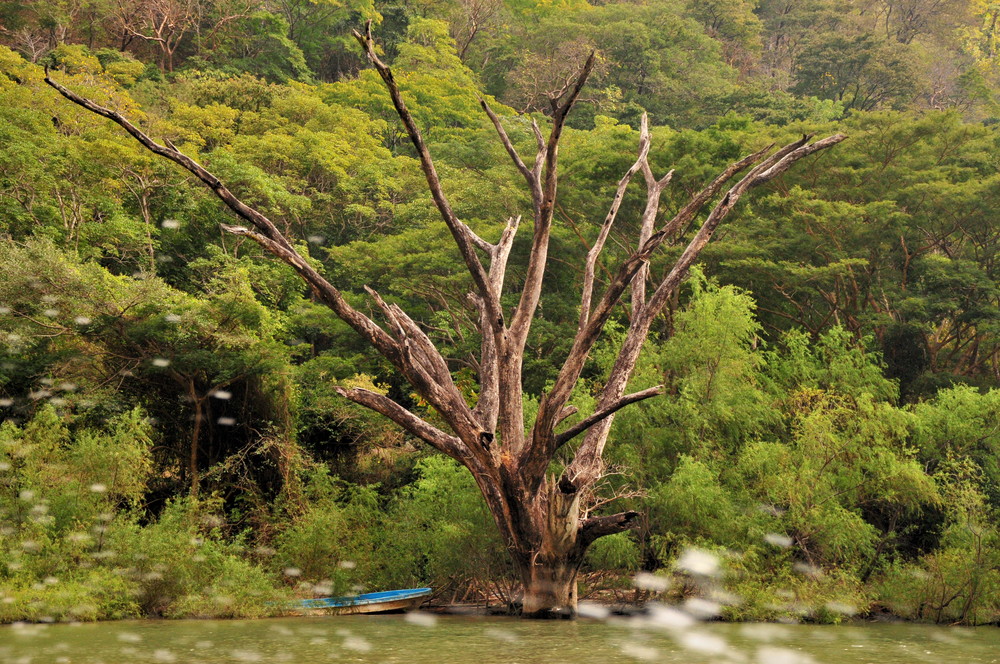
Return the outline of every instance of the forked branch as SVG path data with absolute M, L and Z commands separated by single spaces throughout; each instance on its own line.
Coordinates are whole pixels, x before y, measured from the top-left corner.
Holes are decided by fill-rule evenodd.
M 713 209 L 668 273 L 657 287 L 649 301 L 633 313 L 626 336 L 598 402 L 598 408 L 605 408 L 621 399 L 653 321 L 662 310 L 718 227 L 744 194 L 751 189 L 769 181 L 789 168 L 798 160 L 845 140 L 846 136 L 838 134 L 810 143 L 808 136 L 786 146 L 764 159 L 762 153 L 753 154 L 751 162 L 759 162 L 725 194 Z M 587 484 L 596 480 L 600 473 L 601 458 L 613 415 L 591 428 L 564 475 L 576 484 Z M 665 230 L 654 235 L 623 265 L 623 269 L 649 253 L 664 240 Z M 679 217 L 696 215 L 697 210 L 689 210 L 690 204 L 664 227 L 676 224 Z M 708 188 L 721 189 L 720 175 Z M 730 167 L 722 175 L 734 169 Z M 617 288 L 624 290 L 619 282 Z M 749 158 L 737 163 L 746 163 Z M 700 195 L 696 198 L 709 199 Z
M 515 166 L 525 179 L 532 193 L 533 201 L 537 204 L 541 202 L 541 188 L 540 173 L 538 169 L 529 169 L 521 158 L 502 124 L 500 117 L 492 110 L 485 100 L 481 98 L 480 104 L 494 126 L 503 145 Z M 539 147 L 539 154 L 544 153 L 544 142 Z
M 457 245 L 484 305 L 489 314 L 491 332 L 498 333 L 505 327 L 498 293 L 493 293 L 489 286 L 487 273 L 475 252 L 475 243 L 467 226 L 458 219 L 443 191 L 437 171 L 421 132 L 405 103 L 392 71 L 377 55 L 371 31 L 371 20 L 368 20 L 364 34 L 354 29 L 353 34 L 386 85 L 395 108 L 415 148 L 433 200 Z
M 647 202 L 642 217 L 640 242 L 644 242 L 651 234 L 652 225 L 659 208 L 659 199 L 663 191 L 672 178 L 673 171 L 668 172 L 662 179 L 658 180 L 653 176 L 648 156 L 651 145 L 648 123 L 648 117 L 644 112 L 640 125 L 639 155 L 636 161 L 619 182 L 608 213 L 594 244 L 588 252 L 585 263 L 578 331 L 585 329 L 590 316 L 596 268 L 597 262 L 602 252 L 609 234 L 616 220 L 618 211 L 628 186 L 636 172 L 643 171 L 647 189 Z M 642 282 L 638 287 L 638 292 L 642 292 Z
M 513 352 L 522 352 L 539 301 L 547 262 L 551 227 L 557 190 L 558 170 L 558 148 L 567 115 L 575 103 L 595 64 L 596 54 L 592 51 L 572 85 L 557 98 L 551 100 L 553 108 L 552 126 L 544 148 L 539 150 L 539 157 L 536 161 L 536 172 L 540 167 L 541 187 L 541 200 L 536 205 L 532 245 L 521 296 L 510 326 Z

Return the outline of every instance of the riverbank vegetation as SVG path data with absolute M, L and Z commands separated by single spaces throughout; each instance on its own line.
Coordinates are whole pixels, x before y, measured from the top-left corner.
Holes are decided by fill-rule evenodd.
M 0 621 L 266 615 L 290 596 L 433 584 L 443 601 L 512 602 L 517 577 L 469 473 L 377 416 L 336 396 L 335 386 L 375 389 L 437 421 L 396 372 L 306 291 L 293 271 L 217 227 L 228 213 L 180 171 L 125 140 L 117 128 L 66 102 L 42 82 L 44 64 L 65 84 L 119 111 L 198 158 L 289 234 L 357 307 L 367 284 L 422 322 L 472 400 L 479 324 L 466 307 L 470 281 L 427 194 L 417 162 L 374 70 L 367 69 L 348 31 L 371 17 L 435 158 L 455 210 L 473 229 L 488 229 L 531 206 L 476 97 L 485 94 L 519 142 L 532 143 L 526 112 L 546 124 L 544 98 L 593 47 L 600 52 L 592 84 L 565 133 L 553 256 L 525 359 L 525 411 L 536 409 L 575 333 L 581 269 L 620 176 L 634 160 L 641 111 L 651 115 L 654 171 L 677 170 L 663 205 L 673 211 L 724 165 L 766 144 L 841 131 L 851 138 L 749 195 L 655 327 L 629 390 L 664 384 L 668 393 L 621 410 L 611 432 L 607 475 L 588 501 L 595 514 L 637 510 L 639 528 L 597 541 L 589 553 L 581 595 L 626 600 L 651 596 L 668 579 L 667 599 L 707 594 L 728 618 L 834 620 L 888 612 L 908 619 L 975 624 L 1000 620 L 1000 465 L 1000 288 L 997 283 L 998 185 L 996 7 L 988 2 L 630 3 L 249 3 L 171 2 L 125 4 L 0 3 L 0 544 Z M 582 413 L 591 409 L 630 314 L 622 309 L 588 363 L 571 400 Z M 636 228 L 645 198 L 631 189 L 620 211 L 623 238 Z M 694 228 L 683 229 L 650 267 L 661 271 Z M 609 261 L 629 251 L 611 236 Z

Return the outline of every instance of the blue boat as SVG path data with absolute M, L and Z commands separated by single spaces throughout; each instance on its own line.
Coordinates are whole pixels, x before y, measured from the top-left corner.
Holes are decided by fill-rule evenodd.
M 291 610 L 321 611 L 325 613 L 342 614 L 355 614 L 378 613 L 402 611 L 415 609 L 432 594 L 432 588 L 418 588 L 369 593 L 347 596 L 298 600 L 287 605 Z

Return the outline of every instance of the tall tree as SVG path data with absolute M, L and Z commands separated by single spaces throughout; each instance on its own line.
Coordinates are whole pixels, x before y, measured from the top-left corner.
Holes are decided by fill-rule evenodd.
M 115 16 L 122 34 L 121 48 L 123 49 L 136 39 L 154 45 L 160 53 L 160 67 L 167 71 L 173 71 L 176 53 L 185 37 L 195 29 L 202 8 L 198 0 L 144 0 L 143 2 L 133 3 L 118 0 Z
M 509 219 L 495 244 L 482 238 L 457 217 L 444 191 L 430 153 L 389 67 L 378 58 L 370 29 L 355 36 L 388 89 L 395 108 L 416 151 L 434 202 L 457 246 L 475 287 L 469 298 L 477 310 L 482 338 L 476 403 L 470 406 L 441 353 L 418 323 L 372 289 L 366 289 L 385 320 L 380 324 L 357 309 L 302 256 L 269 218 L 242 202 L 212 173 L 170 144 L 160 145 L 121 115 L 73 93 L 47 75 L 46 82 L 68 99 L 117 123 L 148 149 L 180 165 L 202 181 L 249 226 L 222 225 L 227 232 L 251 238 L 295 269 L 322 301 L 380 352 L 404 377 L 447 426 L 445 430 L 380 393 L 360 388 L 337 388 L 342 396 L 377 412 L 468 468 L 482 493 L 524 585 L 523 612 L 531 617 L 576 612 L 576 577 L 588 546 L 598 538 L 630 529 L 639 515 L 635 512 L 591 516 L 583 500 L 602 476 L 604 449 L 614 414 L 624 406 L 661 394 L 660 386 L 628 394 L 626 388 L 652 323 L 719 226 L 744 194 L 786 172 L 795 162 L 845 139 L 838 134 L 811 143 L 808 135 L 773 152 L 771 145 L 728 166 L 665 223 L 657 224 L 660 197 L 673 172 L 657 179 L 649 165 L 650 135 L 645 118 L 641 125 L 638 158 L 620 181 L 597 238 L 586 257 L 579 320 L 570 351 L 550 388 L 543 394 L 533 421 L 527 421 L 522 399 L 522 366 L 527 338 L 538 309 L 548 260 L 558 181 L 558 150 L 566 119 L 593 68 L 596 59 L 592 53 L 578 73 L 550 97 L 551 124 L 547 138 L 536 123 L 532 124 L 537 150 L 533 161 L 524 162 L 499 116 L 483 101 L 482 106 L 531 194 L 532 240 L 516 307 L 508 311 L 503 302 L 507 264 L 521 217 Z M 610 318 L 629 299 L 631 310 L 626 335 L 593 412 L 570 426 L 564 424 L 577 410 L 568 403 L 589 356 Z M 596 293 L 598 263 L 630 181 L 641 172 L 647 191 L 636 249 L 613 269 L 602 293 Z M 647 263 L 659 246 L 685 228 L 714 200 L 711 211 L 662 281 L 652 282 Z M 580 436 L 584 437 L 571 461 L 558 476 L 549 473 L 558 451 Z

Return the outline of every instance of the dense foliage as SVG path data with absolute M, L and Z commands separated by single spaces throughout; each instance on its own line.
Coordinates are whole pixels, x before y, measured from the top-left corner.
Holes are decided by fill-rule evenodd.
M 592 509 L 636 508 L 646 515 L 639 530 L 598 541 L 590 554 L 588 591 L 633 598 L 631 579 L 639 571 L 673 575 L 675 597 L 699 590 L 677 560 L 698 550 L 719 555 L 718 585 L 741 600 L 725 609 L 731 617 L 837 620 L 847 613 L 887 611 L 913 619 L 975 623 L 1000 620 L 1000 315 L 999 4 L 983 0 L 724 0 L 587 3 L 583 0 L 450 0 L 444 2 L 149 0 L 0 2 L 0 432 L 0 620 L 266 614 L 291 595 L 432 584 L 449 600 L 510 601 L 516 591 L 505 552 L 471 478 L 452 462 L 431 454 L 386 421 L 335 396 L 334 385 L 366 386 L 420 409 L 404 382 L 308 293 L 291 270 L 217 227 L 227 212 L 184 173 L 144 152 L 115 127 L 68 103 L 41 82 L 43 64 L 68 86 L 114 108 L 196 157 L 283 227 L 333 281 L 359 301 L 365 284 L 405 305 L 449 358 L 459 382 L 472 390 L 478 330 L 465 298 L 469 285 L 377 74 L 366 68 L 348 31 L 370 18 L 429 142 L 457 214 L 491 240 L 503 219 L 523 212 L 528 199 L 477 101 L 490 96 L 517 144 L 532 145 L 528 113 L 544 124 L 547 100 L 592 48 L 600 55 L 594 79 L 565 136 L 552 266 L 526 358 L 525 409 L 532 409 L 576 330 L 580 268 L 619 178 L 634 160 L 639 115 L 651 115 L 656 171 L 677 170 L 664 207 L 671 211 L 731 159 L 798 134 L 843 131 L 852 138 L 756 192 L 703 256 L 705 263 L 659 322 L 633 384 L 639 389 L 664 382 L 670 393 L 620 413 L 609 446 L 611 470 Z M 578 386 L 574 402 L 585 414 L 612 357 L 598 351 Z M 628 250 L 643 201 L 630 189 L 610 255 Z

